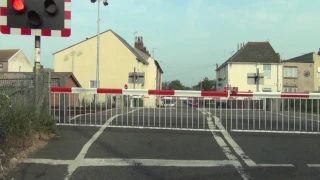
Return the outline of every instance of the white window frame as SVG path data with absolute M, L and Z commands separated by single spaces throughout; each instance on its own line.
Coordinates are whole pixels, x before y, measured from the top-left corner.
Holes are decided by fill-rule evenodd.
M 297 78 L 298 76 L 298 71 L 297 67 L 284 67 L 283 77 L 286 78 Z
M 283 92 L 294 93 L 298 92 L 297 91 L 297 87 L 284 87 L 283 90 Z
M 89 83 L 89 88 L 97 88 L 96 84 L 96 80 L 90 80 Z M 90 86 L 93 85 L 90 83 L 94 82 L 94 86 Z
M 320 67 L 317 67 L 317 77 L 320 78 Z
M 264 78 L 272 78 L 272 65 L 270 64 L 264 64 L 263 67 Z M 270 69 L 266 70 L 265 67 L 270 67 Z M 267 72 L 270 73 L 270 76 L 266 75 Z

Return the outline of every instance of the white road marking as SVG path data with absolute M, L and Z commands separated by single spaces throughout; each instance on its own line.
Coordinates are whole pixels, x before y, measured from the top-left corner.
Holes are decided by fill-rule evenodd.
M 312 168 L 320 168 L 320 164 L 308 164 L 305 166 Z
M 82 116 L 94 114 L 99 113 L 105 113 L 109 111 L 118 109 L 120 108 L 115 108 L 113 109 L 108 109 L 107 111 L 103 111 L 94 113 L 89 113 L 81 114 L 74 116 L 73 117 L 69 119 L 69 121 L 76 120 L 74 119 L 78 118 Z
M 295 116 L 291 114 L 289 115 L 286 113 L 287 114 L 275 113 L 273 114 L 278 115 L 292 118 L 295 119 L 293 118 L 300 119 L 300 114 L 298 113 L 297 112 Z M 314 118 L 310 119 L 308 117 L 307 121 L 311 121 L 318 122 L 318 119 L 312 119 Z M 301 117 L 301 118 L 305 119 L 306 114 L 302 114 Z M 311 116 L 318 117 L 317 115 L 313 115 Z M 307 116 L 309 116 L 312 114 L 307 114 Z M 286 118 L 285 120 L 287 120 Z
M 288 134 L 320 134 L 320 132 L 312 132 L 296 131 L 278 131 L 262 130 L 232 130 L 230 131 L 237 132 L 241 132 L 256 133 L 273 133 Z
M 232 152 L 228 146 L 220 136 L 216 133 L 212 131 L 213 136 L 216 141 L 222 149 L 224 153 L 230 161 L 231 160 L 235 162 L 233 165 L 244 180 L 249 180 L 250 178 L 248 174 L 244 171 L 244 169 L 238 159 L 234 156 Z M 214 130 L 214 125 L 211 117 L 208 117 L 207 119 L 208 125 L 211 130 Z
M 68 169 L 68 173 L 64 179 L 67 180 L 70 178 L 73 173 L 79 166 L 84 159 L 85 156 L 89 148 L 92 144 L 102 133 L 107 127 L 111 122 L 111 121 L 117 117 L 122 115 L 123 114 L 118 114 L 107 120 L 107 121 L 93 136 L 83 147 L 82 149 L 74 161 L 71 161 L 73 162 L 69 164 Z M 127 113 L 131 113 L 137 110 L 137 109 L 129 112 Z
M 125 125 L 121 126 L 115 125 L 109 125 L 108 128 L 110 127 L 110 128 L 114 127 L 118 128 L 122 128 L 127 129 L 125 128 L 132 129 L 149 129 L 164 130 L 168 130 L 173 131 L 171 130 L 184 131 L 197 131 L 202 132 L 213 131 L 208 129 L 200 129 L 184 128 L 177 128 L 171 127 L 173 128 L 160 127 L 156 127 L 140 126 L 133 126 L 127 125 L 129 126 Z M 221 132 L 221 130 L 213 130 L 214 131 L 217 132 Z
M 251 167 L 296 167 L 292 164 L 257 164 L 253 166 Z
M 213 116 L 215 120 L 215 123 L 219 130 L 221 130 L 221 132 L 224 137 L 229 144 L 238 155 L 246 164 L 247 166 L 252 167 L 294 167 L 294 165 L 290 164 L 257 164 L 247 156 L 241 148 L 233 139 L 226 129 L 225 129 L 221 123 L 220 119 L 217 117 Z
M 48 159 L 28 158 L 30 159 L 26 159 L 22 161 L 22 163 L 26 163 L 41 164 L 56 165 L 67 165 L 71 164 L 74 160 L 62 160 Z
M 28 159 L 22 162 L 25 163 L 48 164 L 49 165 L 67 165 L 71 164 L 75 162 L 79 163 L 78 167 L 84 166 L 88 166 L 92 167 L 97 166 L 149 166 L 172 167 L 213 167 L 232 166 L 237 163 L 237 161 L 227 160 L 177 160 L 155 159 L 131 159 L 111 158 L 107 158 L 103 159 L 97 158 L 87 158 L 80 161 L 72 160 L 64 160 L 42 159 Z
M 224 137 L 229 144 L 242 160 L 249 166 L 256 165 L 256 163 L 251 160 L 244 152 L 241 148 L 233 139 L 223 126 L 219 118 L 215 116 L 212 117 L 215 119 L 216 126 L 223 132 L 221 132 Z

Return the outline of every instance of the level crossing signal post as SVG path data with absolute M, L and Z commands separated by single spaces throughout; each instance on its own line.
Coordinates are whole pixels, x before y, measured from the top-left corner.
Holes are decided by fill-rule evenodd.
M 35 97 L 37 100 L 38 92 L 37 94 L 38 88 L 37 89 L 40 69 L 41 49 L 41 36 L 69 37 L 71 34 L 71 0 L 4 0 L 0 0 L 0 31 L 2 34 L 13 35 L 31 36 L 35 36 L 35 55 L 34 62 L 35 84 Z

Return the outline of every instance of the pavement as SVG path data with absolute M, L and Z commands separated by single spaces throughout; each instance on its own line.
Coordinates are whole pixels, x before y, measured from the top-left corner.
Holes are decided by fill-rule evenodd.
M 304 179 L 312 180 L 320 179 L 320 146 L 318 134 L 298 134 L 282 133 L 234 131 L 238 130 L 266 130 L 278 127 L 286 127 L 299 128 L 301 123 L 301 127 L 311 131 L 312 125 L 316 130 L 318 123 L 304 118 L 298 119 L 290 114 L 282 121 L 282 115 L 257 111 L 248 111 L 249 115 L 240 114 L 240 111 L 221 109 L 198 109 L 182 105 L 175 108 L 131 108 L 115 109 L 97 113 L 78 116 L 63 121 L 66 125 L 58 125 L 58 135 L 50 140 L 45 147 L 32 154 L 17 167 L 13 172 L 9 174 L 9 178 L 28 180 L 35 179 L 54 179 L 87 180 L 108 179 L 124 180 L 129 179 L 150 180 L 198 180 L 207 179 L 240 180 L 255 179 L 259 180 L 280 179 L 295 179 L 299 180 Z

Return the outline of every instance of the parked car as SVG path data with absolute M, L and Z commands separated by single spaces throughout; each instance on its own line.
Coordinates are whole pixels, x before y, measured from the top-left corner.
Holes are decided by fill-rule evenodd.
M 189 100 L 188 103 L 189 106 L 192 107 L 198 107 L 199 106 L 197 101 L 195 101 Z
M 176 101 L 171 99 L 162 99 L 161 102 L 161 106 L 159 107 L 176 107 Z

